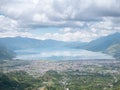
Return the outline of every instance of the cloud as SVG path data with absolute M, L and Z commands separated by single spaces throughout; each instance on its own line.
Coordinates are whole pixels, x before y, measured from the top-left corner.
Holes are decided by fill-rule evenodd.
M 4 31 L 3 36 L 5 33 L 16 32 L 21 34 L 18 35 L 24 35 L 22 33 L 27 32 L 26 36 L 32 37 L 34 38 L 38 37 L 39 38 L 50 38 L 60 40 L 68 41 L 73 40 L 71 41 L 82 40 L 89 41 L 92 39 L 97 38 L 101 36 L 107 35 L 114 32 L 120 32 L 120 0 L 94 0 L 9 0 L 0 0 L 0 22 L 2 22 L 0 25 L 0 29 L 1 35 Z M 50 33 L 50 31 L 42 36 L 28 35 L 30 34 L 29 30 L 33 30 L 41 28 L 42 27 L 48 27 L 46 28 L 52 27 L 56 27 L 61 29 L 63 31 L 56 33 Z
M 9 37 L 15 37 L 19 36 L 26 37 L 34 38 L 34 35 L 28 32 L 21 32 L 17 31 L 13 30 L 15 31 L 10 32 L 12 31 L 0 32 L 0 38 Z
M 65 33 L 69 32 L 68 33 L 72 31 L 72 29 L 67 27 L 68 28 L 61 29 L 60 31 Z
M 45 14 L 35 14 L 33 17 L 33 21 L 38 22 L 47 22 L 48 20 L 48 19 Z
M 41 40 L 47 39 L 51 39 L 63 41 L 69 41 L 67 42 L 72 41 L 77 41 L 88 42 L 97 37 L 98 37 L 97 34 L 88 32 L 89 31 L 85 30 L 82 31 L 77 28 L 76 27 L 76 31 L 75 28 L 64 28 L 59 30 L 61 32 L 55 33 L 47 33 L 41 36 L 36 36 L 37 39 L 43 39 Z
M 9 18 L 2 15 L 0 15 L 0 23 L 1 21 L 0 28 L 0 32 L 4 32 L 9 30 L 10 31 L 17 29 L 18 25 L 17 21 Z
M 26 25 L 29 25 L 27 26 L 34 24 L 32 25 L 38 24 L 38 20 L 40 26 L 44 25 L 45 26 L 64 26 L 71 26 L 71 24 L 69 24 L 69 21 L 71 21 L 74 23 L 78 21 L 80 22 L 85 21 L 83 22 L 94 21 L 100 21 L 105 19 L 102 17 L 120 17 L 120 10 L 119 12 L 120 6 L 120 1 L 118 0 L 98 0 L 97 1 L 95 0 L 58 0 L 33 0 L 11 0 L 9 3 L 9 0 L 1 0 L 0 2 L 2 3 L 0 8 L 0 12 L 5 15 L 9 17 L 18 19 L 19 20 L 27 22 Z M 62 23 L 64 21 L 67 23 Z M 76 24 L 76 25 L 80 26 L 77 24 Z M 51 25 L 50 24 L 51 22 Z M 65 24 L 67 25 L 64 25 Z

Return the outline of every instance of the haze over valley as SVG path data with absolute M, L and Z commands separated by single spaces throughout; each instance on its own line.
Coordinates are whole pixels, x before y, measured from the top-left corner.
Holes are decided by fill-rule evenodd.
M 120 90 L 120 0 L 0 0 L 0 90 Z
M 3 45 L 7 48 L 11 50 L 15 53 L 16 53 L 16 59 L 30 60 L 34 59 L 32 60 L 72 60 L 89 59 L 115 59 L 113 58 L 119 59 L 119 48 L 120 42 L 119 37 L 120 39 L 120 33 L 114 33 L 114 34 L 99 38 L 90 42 L 67 42 L 52 40 L 51 39 L 47 40 L 40 40 L 28 38 L 21 37 L 7 38 L 1 38 L 0 41 L 1 45 Z

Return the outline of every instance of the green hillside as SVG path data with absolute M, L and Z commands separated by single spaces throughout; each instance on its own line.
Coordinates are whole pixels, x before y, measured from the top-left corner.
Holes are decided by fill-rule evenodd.
M 32 80 L 33 78 L 31 76 L 26 73 L 21 71 L 22 72 L 15 72 L 6 74 L 0 73 L 0 90 L 25 90 L 26 87 L 26 90 L 32 90 L 32 89 L 28 89 L 28 86 L 30 88 L 30 86 L 32 86 L 31 82 L 32 84 Z

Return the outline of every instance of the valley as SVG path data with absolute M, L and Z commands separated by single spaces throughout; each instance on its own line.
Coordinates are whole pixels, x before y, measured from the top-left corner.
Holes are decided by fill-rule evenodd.
M 120 0 L 0 0 L 0 90 L 120 90 Z
M 74 42 L 68 42 L 53 40 L 52 39 L 44 40 L 33 39 L 24 37 L 12 37 L 0 38 L 0 46 L 1 53 L 5 51 L 11 51 L 15 53 L 15 56 L 14 54 L 11 56 L 13 59 L 13 55 L 14 55 L 14 58 L 19 59 L 25 60 L 25 59 L 29 60 L 33 59 L 38 60 L 71 60 L 88 59 L 113 59 L 115 58 L 119 60 L 120 53 L 119 52 L 120 46 L 120 42 L 119 37 L 120 39 L 120 33 L 114 33 L 107 36 L 101 37 L 97 39 L 93 40 L 89 42 L 80 42 L 82 41 Z M 1 50 L 3 49 L 1 47 L 7 48 L 5 50 Z M 5 59 L 7 58 L 2 58 Z M 9 55 L 8 53 L 7 55 Z
M 95 90 L 97 89 L 95 88 L 100 88 L 96 90 L 118 90 L 120 89 L 120 61 L 115 60 L 100 59 L 96 60 L 75 60 L 77 61 L 71 60 L 62 61 L 50 60 L 10 60 L 12 61 L 4 60 L 4 61 L 0 66 L 1 73 L 3 73 L 8 77 L 14 81 L 14 80 L 18 82 L 17 87 L 15 84 L 15 87 L 20 89 L 20 88 L 21 87 L 24 88 L 21 90 Z M 15 90 L 13 89 L 0 89 L 3 90 Z M 14 87 L 14 83 L 13 86 L 9 86 L 7 87 L 12 88 Z M 21 84 L 22 81 L 25 84 L 23 85 L 21 85 Z M 20 87 L 19 86 L 20 84 L 21 86 Z
M 110 90 L 120 90 L 120 58 L 119 60 L 120 54 L 120 43 L 119 36 L 120 38 L 120 33 L 114 33 L 114 34 L 103 37 L 97 39 L 87 43 L 81 42 L 67 42 L 52 40 L 40 40 L 28 38 L 19 37 L 7 38 L 0 38 L 0 90 L 97 90 Z

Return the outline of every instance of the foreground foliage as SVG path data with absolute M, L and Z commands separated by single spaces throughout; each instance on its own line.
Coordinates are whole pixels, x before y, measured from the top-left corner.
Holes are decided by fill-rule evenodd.
M 114 77 L 110 76 L 112 75 L 106 75 L 91 73 L 85 73 L 77 71 L 69 71 L 61 73 L 59 73 L 55 71 L 49 70 L 51 71 L 47 71 L 43 76 L 36 78 L 35 78 L 31 76 L 25 72 L 21 71 L 17 72 L 12 72 L 4 74 L 5 73 L 0 73 L 0 90 L 67 90 L 65 89 L 69 88 L 69 90 L 101 90 L 120 90 L 120 79 L 116 82 L 114 82 Z

